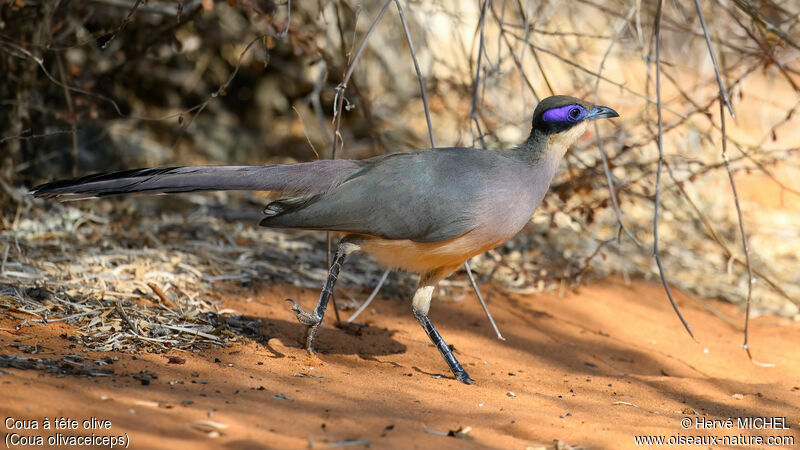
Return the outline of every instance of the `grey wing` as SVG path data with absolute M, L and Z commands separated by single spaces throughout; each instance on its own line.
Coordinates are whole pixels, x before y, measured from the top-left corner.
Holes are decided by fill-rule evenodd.
M 272 215 L 262 220 L 261 225 L 270 227 L 316 229 L 373 235 L 389 239 L 408 239 L 419 242 L 437 242 L 460 236 L 475 227 L 474 210 L 470 208 L 479 194 L 479 183 L 476 178 L 481 167 L 476 158 L 474 149 L 436 149 L 402 154 L 397 154 L 365 161 L 364 165 L 343 182 L 329 191 L 312 197 L 278 200 L 265 211 Z M 476 157 L 483 160 L 483 154 L 492 152 L 476 151 L 482 154 Z

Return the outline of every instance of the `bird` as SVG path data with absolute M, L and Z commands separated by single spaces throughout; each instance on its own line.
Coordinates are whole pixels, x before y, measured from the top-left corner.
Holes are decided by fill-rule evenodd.
M 620 116 L 615 110 L 566 95 L 556 95 L 541 99 L 533 112 L 530 135 L 519 145 L 503 150 L 453 147 L 420 149 L 383 155 L 360 160 L 320 160 L 290 164 L 253 166 L 193 166 L 138 169 L 92 175 L 44 184 L 30 191 L 37 197 L 70 200 L 136 193 L 174 193 L 225 190 L 275 191 L 279 197 L 266 206 L 260 226 L 273 228 L 336 231 L 340 237 L 328 275 L 315 308 L 308 312 L 292 299 L 288 299 L 299 322 L 306 326 L 303 342 L 306 350 L 313 354 L 313 343 L 341 269 L 348 256 L 358 252 L 367 254 L 384 266 L 419 274 L 419 282 L 411 302 L 412 313 L 446 362 L 457 381 L 468 384 L 474 381 L 465 370 L 428 317 L 435 286 L 472 257 L 500 246 L 522 230 L 542 201 L 566 152 L 585 132 L 589 121 Z

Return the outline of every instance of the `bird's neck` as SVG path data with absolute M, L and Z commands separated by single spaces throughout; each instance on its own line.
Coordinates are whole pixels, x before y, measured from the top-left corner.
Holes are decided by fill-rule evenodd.
M 560 163 L 569 147 L 584 133 L 586 128 L 584 124 L 579 124 L 568 131 L 556 134 L 548 134 L 534 129 L 526 141 L 510 151 L 511 156 L 525 167 L 523 170 L 529 175 L 531 193 L 533 193 L 532 204 L 537 205 L 541 202 L 559 168 Z
M 514 155 L 516 159 L 529 165 L 533 165 L 542 161 L 546 156 L 548 152 L 548 148 L 549 138 L 544 134 L 534 129 L 526 140 L 520 145 L 513 150 Z
M 528 138 L 519 146 L 514 149 L 514 156 L 518 161 L 526 163 L 531 166 L 544 164 L 557 167 L 560 161 L 564 156 L 566 152 L 586 131 L 586 123 L 580 123 L 564 132 L 553 134 L 548 134 L 534 128 Z

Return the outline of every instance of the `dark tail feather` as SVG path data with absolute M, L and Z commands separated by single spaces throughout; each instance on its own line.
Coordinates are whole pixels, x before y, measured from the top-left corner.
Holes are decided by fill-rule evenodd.
M 70 180 L 57 181 L 36 187 L 31 192 L 37 197 L 54 198 L 62 200 L 71 200 L 134 193 L 171 193 L 224 190 L 251 190 L 274 191 L 300 195 L 323 192 L 337 185 L 359 167 L 355 161 L 347 160 L 322 160 L 313 162 L 284 165 L 252 166 L 198 166 L 140 169 L 91 175 Z

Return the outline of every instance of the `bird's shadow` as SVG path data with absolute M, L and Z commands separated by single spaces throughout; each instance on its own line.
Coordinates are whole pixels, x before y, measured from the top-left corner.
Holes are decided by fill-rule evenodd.
M 326 318 L 325 325 L 319 329 L 314 340 L 314 348 L 317 353 L 325 355 L 329 354 L 356 355 L 364 359 L 371 360 L 378 356 L 391 355 L 403 353 L 407 350 L 407 346 L 394 339 L 394 335 L 397 331 L 371 325 L 355 324 L 349 323 L 335 324 L 335 318 Z M 230 332 L 263 345 L 271 354 L 273 358 L 287 357 L 285 347 L 296 347 L 301 350 L 306 327 L 299 322 L 271 317 L 267 318 L 243 315 L 235 317 L 238 322 L 261 323 L 257 330 L 252 327 L 231 327 Z M 272 338 L 277 338 L 281 343 L 281 347 L 271 344 Z

